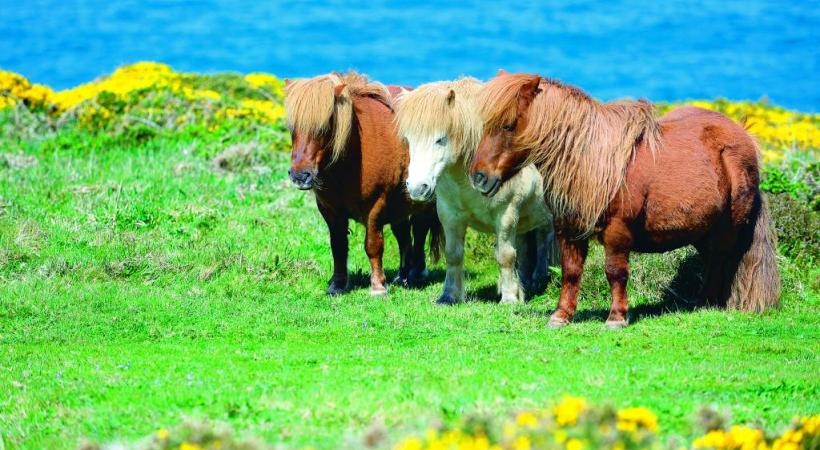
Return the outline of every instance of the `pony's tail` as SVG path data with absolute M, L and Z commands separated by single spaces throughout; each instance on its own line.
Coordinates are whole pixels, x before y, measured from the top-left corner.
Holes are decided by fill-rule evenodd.
M 442 224 L 439 219 L 438 215 L 433 211 L 430 229 L 430 253 L 434 262 L 438 262 L 445 247 L 445 237 Z
M 758 312 L 779 305 L 781 281 L 777 266 L 776 253 L 777 240 L 770 215 L 767 201 L 763 193 L 758 191 L 760 202 L 757 213 L 745 234 L 748 246 L 740 258 L 730 289 L 726 305 L 731 308 L 749 312 Z M 752 242 L 748 243 L 749 234 Z

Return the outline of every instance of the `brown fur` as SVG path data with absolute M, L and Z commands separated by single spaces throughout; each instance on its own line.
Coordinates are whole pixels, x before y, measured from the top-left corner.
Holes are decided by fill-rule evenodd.
M 578 89 L 555 80 L 541 79 L 539 87 L 541 91 L 530 104 L 527 124 L 515 136 L 514 148 L 536 148 L 540 150 L 529 154 L 524 164 L 534 163 L 544 176 L 546 201 L 555 214 L 573 218 L 578 229 L 585 234 L 592 232 L 598 219 L 622 185 L 626 167 L 635 152 L 635 143 L 641 136 L 651 149 L 657 148 L 659 136 L 659 128 L 654 118 L 652 105 L 644 101 L 624 101 L 604 104 L 596 101 Z M 534 79 L 528 74 L 508 74 L 504 84 L 491 82 L 480 93 L 481 114 L 488 129 L 499 129 L 506 124 L 514 122 L 517 116 L 518 92 L 526 84 Z
M 551 325 L 561 325 L 573 318 L 588 244 L 587 234 L 591 232 L 605 245 L 606 273 L 613 294 L 608 325 L 615 327 L 625 326 L 628 307 L 626 293 L 630 251 L 662 252 L 690 244 L 697 248 L 707 264 L 703 295 L 708 300 L 746 311 L 759 311 L 779 304 L 780 280 L 776 265 L 775 244 L 766 202 L 759 188 L 758 146 L 744 128 L 718 113 L 690 107 L 677 109 L 655 122 L 648 102 L 598 103 L 578 89 L 532 75 L 504 73 L 486 84 L 479 100 L 486 130 L 471 170 L 478 181 L 509 178 L 524 163 L 533 161 L 543 172 L 548 197 L 555 215 L 556 232 L 562 248 L 562 289 L 558 307 L 551 319 Z
M 352 219 L 366 225 L 365 250 L 371 262 L 371 294 L 386 293 L 385 277 L 382 265 L 383 243 L 382 226 L 390 223 L 399 244 L 401 261 L 397 279 L 404 284 L 420 283 L 426 275 L 424 247 L 427 231 L 431 232 L 434 245 L 440 242 L 440 224 L 435 213 L 435 204 L 418 204 L 411 201 L 404 190 L 404 180 L 409 157 L 408 151 L 398 137 L 393 123 L 392 96 L 386 87 L 378 83 L 369 82 L 365 76 L 355 73 L 325 75 L 306 80 L 288 82 L 285 101 L 288 123 L 292 131 L 293 148 L 290 177 L 298 187 L 314 191 L 318 207 L 329 228 L 334 262 L 334 273 L 327 291 L 332 294 L 342 293 L 347 287 L 348 220 Z M 392 86 L 392 92 L 400 91 Z
M 288 124 L 291 129 L 302 134 L 318 134 L 333 129 L 331 161 L 336 161 L 341 157 L 346 148 L 353 121 L 353 113 L 352 96 L 370 97 L 380 101 L 392 109 L 392 95 L 382 83 L 371 82 L 363 75 L 353 72 L 343 74 L 333 73 L 312 78 L 295 80 L 289 83 L 286 88 L 285 106 Z M 337 96 L 335 91 L 338 87 L 340 90 Z

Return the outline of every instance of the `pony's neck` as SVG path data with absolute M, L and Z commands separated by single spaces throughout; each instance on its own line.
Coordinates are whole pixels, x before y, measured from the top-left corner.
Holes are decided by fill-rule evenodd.
M 657 135 L 657 124 L 653 118 L 651 105 L 645 102 L 626 101 L 602 104 L 579 91 L 551 85 L 533 104 L 528 113 L 532 122 L 525 131 L 523 144 L 533 148 L 527 161 L 536 165 L 544 178 L 545 196 L 555 215 L 571 223 L 584 235 L 592 232 L 598 220 L 623 184 L 626 168 L 640 139 L 647 136 L 654 142 Z

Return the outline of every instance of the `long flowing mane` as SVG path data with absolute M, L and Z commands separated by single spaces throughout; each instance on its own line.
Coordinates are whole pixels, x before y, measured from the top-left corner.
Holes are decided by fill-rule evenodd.
M 545 196 L 554 214 L 573 223 L 584 235 L 592 232 L 598 220 L 623 184 L 627 166 L 642 139 L 653 153 L 660 147 L 660 127 L 655 119 L 653 106 L 647 100 L 604 103 L 595 100 L 578 88 L 550 79 L 541 79 L 540 90 L 528 108 L 526 128 L 517 135 L 513 144 L 514 150 L 530 149 L 526 163 L 534 163 L 544 177 Z M 479 111 L 488 129 L 497 129 L 514 121 L 517 115 L 518 95 L 522 87 L 533 80 L 533 74 L 502 74 L 487 83 L 479 95 Z
M 296 132 L 316 136 L 330 132 L 332 136 L 330 141 L 332 162 L 337 160 L 344 154 L 351 131 L 353 120 L 353 102 L 355 97 L 368 97 L 376 99 L 392 109 L 392 98 L 383 84 L 375 82 L 370 82 L 366 76 L 355 72 L 332 73 L 311 78 L 293 80 L 287 84 L 284 102 L 288 126 Z M 340 94 L 336 95 L 336 86 L 345 85 Z
M 399 98 L 396 118 L 399 134 L 403 136 L 414 135 L 428 135 L 441 132 L 446 133 L 453 149 L 465 164 L 470 164 L 482 135 L 483 124 L 481 118 L 477 113 L 477 96 L 482 84 L 474 78 L 465 77 L 455 81 L 443 81 L 424 84 L 412 91 L 403 93 Z

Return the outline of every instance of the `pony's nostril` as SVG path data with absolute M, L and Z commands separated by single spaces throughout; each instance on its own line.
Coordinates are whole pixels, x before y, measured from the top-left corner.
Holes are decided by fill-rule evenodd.
M 481 171 L 474 173 L 472 177 L 474 184 L 481 186 L 482 185 L 486 182 L 487 178 L 484 172 Z

